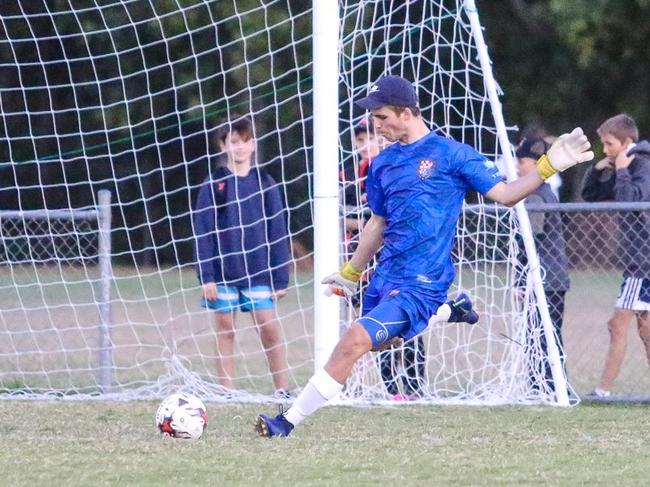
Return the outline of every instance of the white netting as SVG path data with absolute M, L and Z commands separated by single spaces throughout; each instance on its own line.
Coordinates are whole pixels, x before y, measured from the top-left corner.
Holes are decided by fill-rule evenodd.
M 0 133 L 2 185 L 0 208 L 18 210 L 97 207 L 96 190 L 103 188 L 112 192 L 112 290 L 107 313 L 96 288 L 108 278 L 97 263 L 95 236 L 49 214 L 44 220 L 21 214 L 2 224 L 0 264 L 0 388 L 3 395 L 92 395 L 103 391 L 111 397 L 152 397 L 184 387 L 210 399 L 262 400 L 274 392 L 266 356 L 250 314 L 239 314 L 235 339 L 235 392 L 224 390 L 216 373 L 216 330 L 213 313 L 199 307 L 200 290 L 195 272 L 193 206 L 202 182 L 219 162 L 213 129 L 225 120 L 248 114 L 254 122 L 257 141 L 256 164 L 274 178 L 284 203 L 292 246 L 288 296 L 278 303 L 277 316 L 285 349 L 290 390 L 302 386 L 313 372 L 312 209 L 312 40 L 310 2 L 241 0 L 42 1 L 0 6 L 0 50 L 2 111 Z M 467 18 L 461 1 L 340 1 L 341 33 L 341 162 L 359 164 L 352 148 L 352 128 L 361 115 L 352 104 L 381 73 L 403 74 L 416 82 L 425 118 L 441 133 L 470 144 L 491 158 L 498 157 L 494 127 Z M 511 291 L 516 252 L 514 216 L 508 211 L 469 210 L 464 213 L 459 230 L 459 287 L 470 291 L 482 316 L 480 325 L 443 325 L 426 333 L 426 373 L 422 389 L 425 400 L 513 402 L 551 398 L 545 385 L 539 394 L 529 386 L 527 360 L 541 356 L 539 346 L 527 352 L 523 308 Z M 371 356 L 359 366 L 346 391 L 345 399 L 364 402 L 389 398 Z M 46 246 L 30 236 L 34 225 L 44 229 L 71 228 L 72 243 L 62 243 L 53 231 Z M 107 325 L 110 329 L 110 351 L 101 342 Z M 527 292 L 525 308 L 530 310 L 533 300 Z
M 519 228 L 513 212 L 493 206 L 473 205 L 465 208 L 459 224 L 456 254 L 458 276 L 451 297 L 459 290 L 467 290 L 482 316 L 478 325 L 442 324 L 427 330 L 423 340 L 389 353 L 368 356 L 358 364 L 346 390 L 346 397 L 355 400 L 409 397 L 427 401 L 492 403 L 538 401 L 554 401 L 552 385 L 544 376 L 549 373 L 540 342 L 542 333 L 530 280 L 514 286 L 513 277 L 524 272 L 518 258 L 519 247 L 514 240 Z M 396 74 L 414 80 L 419 93 L 423 116 L 437 132 L 471 145 L 492 160 L 499 159 L 495 126 L 467 14 L 461 2 L 363 2 L 343 5 L 341 75 L 345 90 L 342 94 L 341 111 L 349 122 L 341 137 L 341 147 L 354 147 L 355 131 L 359 133 L 359 111 L 354 109 L 353 101 L 363 95 L 369 84 L 383 74 Z M 361 222 L 368 217 L 359 183 L 362 177 L 342 183 L 346 219 Z M 351 169 L 346 172 L 358 177 L 366 172 L 358 154 L 352 150 L 343 154 L 343 160 Z M 351 252 L 358 237 L 354 230 L 348 230 L 345 248 Z M 358 311 L 353 301 L 344 312 L 348 322 Z
M 225 394 L 216 375 L 215 314 L 199 307 L 200 290 L 195 271 L 193 208 L 201 183 L 219 163 L 213 129 L 237 113 L 250 116 L 256 125 L 258 166 L 273 176 L 287 212 L 287 223 L 295 249 L 288 295 L 277 308 L 287 350 L 290 389 L 304 382 L 312 371 L 311 282 L 309 271 L 311 238 L 310 197 L 311 15 L 303 2 L 220 1 L 130 1 L 34 2 L 1 6 L 0 62 L 5 74 L 0 81 L 2 92 L 2 188 L 0 208 L 19 210 L 97 207 L 96 191 L 105 188 L 112 192 L 112 290 L 109 309 L 111 349 L 102 366 L 102 317 L 95 285 L 100 281 L 95 232 L 88 246 L 34 236 L 34 227 L 54 232 L 59 223 L 51 214 L 34 221 L 29 213 L 2 219 L 3 260 L 0 264 L 0 390 L 11 393 L 91 394 L 102 391 L 125 397 L 160 395 L 195 376 L 195 382 L 214 383 L 214 397 Z M 239 315 L 235 349 L 236 389 L 266 395 L 273 391 L 265 355 L 249 314 Z M 106 365 L 111 369 L 110 384 L 102 384 Z M 82 241 L 86 233 L 77 228 L 75 235 Z M 178 374 L 181 363 L 189 374 Z

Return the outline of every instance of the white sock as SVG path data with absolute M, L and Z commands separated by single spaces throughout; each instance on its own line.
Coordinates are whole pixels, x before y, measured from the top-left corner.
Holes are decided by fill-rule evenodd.
M 439 307 L 434 315 L 430 317 L 428 324 L 432 326 L 437 323 L 443 322 L 447 322 L 451 315 L 451 310 L 450 306 L 446 303 L 445 303 Z
M 331 399 L 335 397 L 341 392 L 343 385 L 334 380 L 323 368 L 313 376 L 301 392 L 290 408 L 285 414 L 285 418 L 296 427 L 299 424 L 307 417 L 322 407 Z

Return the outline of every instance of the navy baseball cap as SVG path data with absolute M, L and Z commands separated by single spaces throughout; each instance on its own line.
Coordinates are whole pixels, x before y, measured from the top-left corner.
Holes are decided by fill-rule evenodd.
M 515 151 L 516 158 L 522 158 L 526 157 L 534 159 L 537 159 L 547 152 L 549 145 L 542 137 L 533 137 L 529 138 L 524 138 L 517 147 Z
M 368 95 L 356 102 L 358 106 L 366 110 L 374 110 L 386 105 L 392 105 L 402 107 L 416 107 L 418 104 L 418 97 L 411 83 L 407 80 L 398 76 L 384 76 L 371 85 L 368 91 Z

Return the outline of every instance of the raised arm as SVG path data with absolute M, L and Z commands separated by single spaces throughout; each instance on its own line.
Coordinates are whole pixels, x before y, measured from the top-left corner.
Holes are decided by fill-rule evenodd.
M 563 134 L 552 144 L 547 153 L 537 161 L 537 171 L 507 183 L 500 182 L 484 195 L 488 198 L 507 206 L 513 206 L 537 189 L 547 179 L 557 172 L 561 172 L 577 164 L 593 159 L 594 155 L 590 148 L 590 143 L 581 128 L 576 128 L 569 134 Z
M 621 202 L 637 202 L 650 201 L 650 162 L 647 157 L 650 151 L 650 144 L 646 141 L 642 141 L 631 150 L 629 157 L 626 150 L 622 150 L 618 155 L 616 159 L 616 175 L 614 187 L 615 200 Z M 635 167 L 633 171 L 629 170 L 630 165 L 635 158 L 637 153 L 645 157 L 639 158 L 635 163 Z
M 544 183 L 544 179 L 540 176 L 538 172 L 532 172 L 528 174 L 508 183 L 502 182 L 495 185 L 485 196 L 491 200 L 510 207 L 514 205 L 532 193 Z

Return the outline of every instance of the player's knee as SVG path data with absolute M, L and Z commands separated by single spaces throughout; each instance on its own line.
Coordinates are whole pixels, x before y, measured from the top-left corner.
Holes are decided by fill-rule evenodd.
M 281 336 L 279 328 L 276 322 L 270 322 L 260 326 L 260 337 L 263 342 L 265 346 L 270 347 L 277 345 L 281 340 Z
M 351 356 L 356 357 L 360 356 L 369 351 L 372 347 L 372 342 L 366 330 L 361 325 L 355 324 L 348 330 L 339 343 L 337 347 L 339 353 L 344 356 L 349 357 Z
M 233 328 L 224 328 L 218 330 L 217 335 L 218 339 L 224 341 L 234 341 L 235 336 L 235 332 Z
M 644 311 L 637 319 L 637 328 L 639 333 L 642 337 L 646 336 L 650 336 L 650 320 L 648 317 L 648 311 Z
M 217 339 L 221 342 L 233 342 L 235 337 L 235 332 L 234 328 L 230 327 L 223 327 L 219 326 L 217 330 Z
M 613 339 L 621 338 L 625 337 L 627 324 L 626 322 L 616 317 L 611 317 L 607 324 L 610 335 Z

